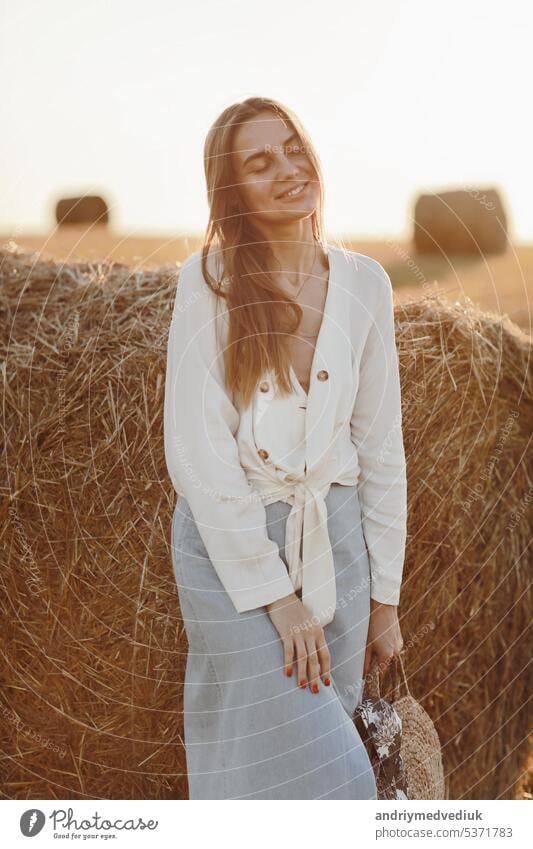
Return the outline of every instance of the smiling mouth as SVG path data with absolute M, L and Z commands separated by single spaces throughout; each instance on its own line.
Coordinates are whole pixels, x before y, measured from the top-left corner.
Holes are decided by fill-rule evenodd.
M 299 184 L 298 186 L 290 190 L 288 190 L 279 195 L 278 195 L 276 199 L 296 197 L 303 192 L 308 184 L 308 180 L 307 182 Z

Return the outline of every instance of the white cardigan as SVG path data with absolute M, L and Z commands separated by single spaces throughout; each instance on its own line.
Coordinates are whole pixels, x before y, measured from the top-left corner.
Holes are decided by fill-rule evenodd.
M 264 374 L 248 410 L 224 386 L 223 350 L 227 340 L 228 316 L 225 301 L 212 293 L 201 274 L 201 251 L 191 254 L 180 268 L 168 343 L 164 414 L 164 442 L 166 465 L 176 493 L 186 498 L 211 562 L 238 612 L 253 610 L 302 588 L 302 601 L 323 626 L 333 619 L 337 604 L 334 566 L 327 525 L 326 496 L 332 482 L 358 486 L 363 531 L 371 568 L 371 598 L 384 603 L 398 605 L 406 544 L 407 491 L 398 361 L 395 340 L 392 285 L 382 265 L 364 254 L 328 246 L 330 272 L 327 296 L 311 369 L 309 393 L 305 393 L 291 367 L 294 391 L 289 397 L 278 395 L 275 372 Z M 292 505 L 286 524 L 285 550 L 289 572 L 276 545 L 267 535 L 265 505 L 280 499 Z M 218 280 L 222 275 L 221 260 L 210 252 L 208 269 Z M 303 532 L 302 560 L 299 550 Z

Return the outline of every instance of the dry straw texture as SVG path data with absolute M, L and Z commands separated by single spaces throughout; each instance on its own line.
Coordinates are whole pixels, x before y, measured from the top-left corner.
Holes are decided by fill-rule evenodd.
M 1 252 L 4 473 L 0 518 L 4 561 L 2 571 L 2 788 L 6 798 L 187 798 L 181 714 L 186 643 L 170 559 L 169 541 L 174 495 L 164 462 L 162 418 L 167 339 L 177 268 L 131 274 L 126 266 L 66 265 L 40 262 L 38 256 Z M 512 798 L 524 763 L 528 722 L 527 665 L 529 661 L 531 469 L 526 462 L 532 417 L 531 340 L 505 319 L 477 312 L 468 305 L 448 304 L 436 296 L 397 307 L 396 314 L 404 409 L 404 434 L 408 459 L 409 537 L 400 611 L 408 686 L 433 719 L 442 743 L 448 798 Z
M 441 753 L 442 748 L 435 728 L 428 714 L 416 700 L 407 694 L 392 705 L 402 720 L 402 735 L 401 756 L 408 776 L 409 798 L 414 799 L 446 799 L 446 794 Z

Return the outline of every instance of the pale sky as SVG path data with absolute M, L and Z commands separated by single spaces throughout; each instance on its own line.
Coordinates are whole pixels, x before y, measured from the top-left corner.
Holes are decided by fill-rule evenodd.
M 247 0 L 197 0 L 193 2 L 120 0 L 1 0 L 0 69 L 2 128 L 0 135 L 0 232 L 47 233 L 54 227 L 53 209 L 59 196 L 101 192 L 110 204 L 113 229 L 124 235 L 204 231 L 208 216 L 202 157 L 204 140 L 210 125 L 227 105 L 255 94 L 274 98 L 293 108 L 308 129 L 324 166 L 327 229 L 335 233 L 367 237 L 409 237 L 413 203 L 419 191 L 495 186 L 503 192 L 514 240 L 533 241 L 531 84 L 533 15 L 529 1 L 448 0 L 440 4 L 423 0 L 325 0 L 270 0 L 266 4 Z

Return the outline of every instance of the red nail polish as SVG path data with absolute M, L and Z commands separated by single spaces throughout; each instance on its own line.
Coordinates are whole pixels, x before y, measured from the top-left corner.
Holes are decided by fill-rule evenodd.
M 293 672 L 292 668 L 289 668 L 287 671 L 287 675 L 288 677 L 292 676 L 292 672 Z
M 330 684 L 331 682 L 329 677 L 326 677 L 324 682 L 326 686 L 330 686 Z
M 319 687 L 317 683 L 313 684 L 312 689 L 314 693 L 318 693 L 319 691 Z
M 307 681 L 303 680 L 299 682 L 299 686 L 302 688 L 306 687 L 306 682 Z

